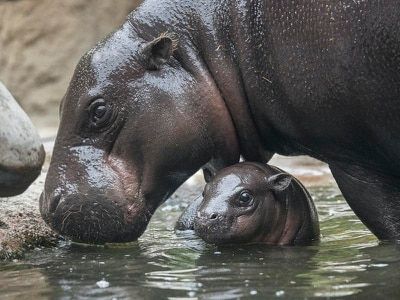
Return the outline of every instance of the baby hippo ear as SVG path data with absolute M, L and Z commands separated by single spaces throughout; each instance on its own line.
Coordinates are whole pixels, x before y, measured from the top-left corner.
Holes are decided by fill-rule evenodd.
M 144 54 L 147 60 L 147 68 L 151 70 L 158 70 L 163 64 L 167 63 L 176 47 L 176 41 L 170 36 L 166 34 L 162 34 L 157 38 L 145 45 L 144 50 Z
M 212 178 L 214 175 L 213 171 L 209 168 L 205 167 L 201 170 L 203 170 L 203 176 L 206 183 L 210 182 Z
M 292 176 L 286 173 L 280 173 L 278 174 L 272 175 L 272 176 L 268 178 L 267 183 L 268 183 L 268 187 L 274 191 L 279 192 L 283 191 L 287 188 L 288 188 L 292 180 Z

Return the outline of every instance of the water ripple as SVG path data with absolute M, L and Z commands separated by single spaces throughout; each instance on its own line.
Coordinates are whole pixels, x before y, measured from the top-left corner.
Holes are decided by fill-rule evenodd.
M 37 249 L 21 261 L 0 264 L 0 293 L 4 299 L 26 298 L 79 299 L 158 299 L 162 298 L 177 299 L 197 299 L 278 298 L 298 299 L 319 297 L 324 298 L 339 298 L 346 297 L 399 299 L 400 265 L 400 245 L 380 244 L 353 213 L 335 187 L 312 189 L 312 193 L 319 213 L 322 239 L 319 244 L 306 247 L 282 247 L 252 246 L 218 247 L 206 244 L 191 233 L 174 233 L 173 228 L 183 206 L 178 198 L 172 197 L 155 215 L 146 232 L 136 243 L 95 247 L 65 242 L 53 249 Z M 107 283 L 98 287 L 98 281 Z

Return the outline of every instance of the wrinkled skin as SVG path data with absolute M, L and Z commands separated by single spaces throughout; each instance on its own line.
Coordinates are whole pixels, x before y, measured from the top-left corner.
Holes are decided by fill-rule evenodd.
M 279 1 L 235 0 L 170 1 L 148 0 L 129 16 L 123 26 L 86 54 L 79 63 L 61 106 L 61 122 L 44 191 L 40 201 L 41 213 L 48 224 L 57 231 L 76 240 L 95 243 L 131 241 L 139 237 L 155 210 L 186 179 L 202 166 L 208 179 L 220 169 L 238 162 L 240 155 L 249 160 L 266 163 L 273 153 L 288 155 L 306 154 L 327 162 L 347 201 L 359 217 L 379 239 L 400 240 L 400 164 L 398 159 L 400 151 L 400 104 L 400 30 L 400 7 L 392 1 Z M 161 34 L 166 32 L 173 34 L 172 38 Z
M 39 175 L 44 161 L 45 155 L 43 147 L 38 134 L 31 121 L 4 85 L 0 81 L 0 197 L 5 197 L 14 196 L 24 192 Z
M 217 173 L 205 187 L 202 201 L 195 201 L 186 208 L 177 224 L 179 230 L 194 229 L 197 235 L 208 242 L 219 244 L 248 243 L 262 243 L 274 245 L 289 245 L 308 244 L 319 239 L 319 229 L 318 216 L 311 197 L 301 183 L 290 175 L 274 167 L 258 163 L 249 163 L 245 162 L 228 167 Z

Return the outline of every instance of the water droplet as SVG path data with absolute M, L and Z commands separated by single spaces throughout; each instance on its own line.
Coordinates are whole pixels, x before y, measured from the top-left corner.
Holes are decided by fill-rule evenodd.
M 110 283 L 103 279 L 101 280 L 97 282 L 96 281 L 96 285 L 100 288 L 108 288 L 110 285 Z
M 197 293 L 193 291 L 189 291 L 191 292 L 188 292 L 188 296 L 190 297 L 194 297 L 196 294 Z
M 379 263 L 377 264 L 370 264 L 369 267 L 385 267 L 389 265 L 385 263 Z
M 256 295 L 258 292 L 255 290 L 251 290 L 250 293 L 250 295 Z

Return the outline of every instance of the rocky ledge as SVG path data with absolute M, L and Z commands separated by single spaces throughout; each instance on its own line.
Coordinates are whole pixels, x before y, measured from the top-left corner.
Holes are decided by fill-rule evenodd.
M 43 246 L 48 246 L 55 245 L 59 238 L 45 223 L 41 218 L 38 205 L 38 199 L 43 187 L 45 174 L 43 173 L 28 190 L 23 194 L 19 196 L 8 198 L 0 198 L 0 259 L 12 259 L 21 257 L 27 251 L 36 247 Z

